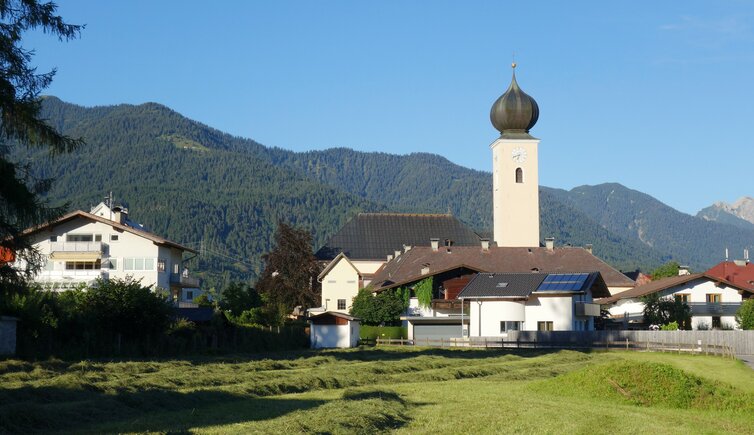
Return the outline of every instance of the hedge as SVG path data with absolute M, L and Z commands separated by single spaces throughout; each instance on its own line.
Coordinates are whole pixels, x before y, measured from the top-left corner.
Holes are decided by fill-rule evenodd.
M 403 338 L 403 339 L 407 338 L 407 328 L 400 326 L 376 326 L 360 325 L 360 338 L 363 339 L 389 338 L 398 339 Z

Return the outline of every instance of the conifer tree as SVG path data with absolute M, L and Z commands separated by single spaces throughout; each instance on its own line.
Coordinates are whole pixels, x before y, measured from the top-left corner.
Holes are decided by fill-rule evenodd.
M 2 177 L 0 184 L 0 297 L 10 289 L 19 286 L 41 268 L 43 259 L 20 234 L 25 228 L 41 224 L 58 216 L 65 210 L 61 207 L 51 207 L 41 196 L 50 189 L 51 180 L 36 178 L 30 165 L 13 161 L 10 154 L 14 147 L 46 147 L 53 154 L 69 152 L 82 143 L 81 139 L 75 139 L 62 135 L 40 117 L 40 92 L 49 86 L 56 70 L 38 74 L 31 62 L 34 52 L 21 46 L 23 33 L 32 30 L 40 30 L 66 41 L 79 36 L 82 26 L 67 24 L 56 13 L 57 6 L 51 2 L 40 3 L 36 0 L 0 0 L 0 173 Z M 23 260 L 25 267 L 21 270 L 14 268 L 11 262 L 13 258 Z

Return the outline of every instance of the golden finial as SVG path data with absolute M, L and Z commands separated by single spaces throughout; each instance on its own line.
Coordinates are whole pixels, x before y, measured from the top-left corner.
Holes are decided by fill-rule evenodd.
M 517 65 L 515 61 L 515 50 L 512 54 L 512 63 L 511 65 L 513 69 L 515 69 Z
M 514 61 L 511 65 L 513 69 L 515 69 L 517 65 Z

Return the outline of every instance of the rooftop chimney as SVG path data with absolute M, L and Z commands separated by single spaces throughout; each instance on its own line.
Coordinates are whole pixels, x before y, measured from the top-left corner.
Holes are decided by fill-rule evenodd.
M 400 256 L 401 255 L 401 251 L 399 250 L 395 250 L 394 253 L 394 257 L 396 258 Z
M 549 237 L 545 238 L 545 245 L 547 249 L 547 250 L 552 251 L 554 250 L 554 240 L 556 240 L 552 237 Z
M 387 255 L 387 262 L 388 262 L 392 261 L 393 257 L 393 255 Z
M 403 245 L 404 252 L 408 252 L 412 247 L 413 246 L 407 245 Z
M 421 275 L 427 275 L 429 272 L 429 263 L 422 264 Z
M 690 275 L 689 266 L 687 266 L 681 265 L 680 267 L 679 265 L 678 275 L 681 276 Z
M 481 245 L 482 251 L 486 252 L 489 251 L 490 241 L 488 238 L 482 238 L 481 241 Z
M 585 248 L 591 255 L 593 252 L 593 245 L 591 244 L 587 244 L 586 243 Z
M 439 238 L 431 238 L 430 241 L 432 251 L 438 251 L 439 247 Z
M 121 224 L 125 223 L 126 220 L 128 215 L 128 209 L 124 207 L 120 206 L 114 206 L 112 209 L 112 216 L 113 216 L 112 220 L 116 222 Z

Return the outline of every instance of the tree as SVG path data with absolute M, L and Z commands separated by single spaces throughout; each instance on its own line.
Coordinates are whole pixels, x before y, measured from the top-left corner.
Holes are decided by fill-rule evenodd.
M 353 301 L 350 313 L 354 316 L 360 318 L 365 325 L 400 325 L 400 316 L 407 307 L 407 301 L 404 299 L 402 291 L 396 290 L 385 290 L 374 296 L 369 289 L 361 289 Z
M 663 278 L 669 277 L 678 276 L 680 267 L 679 263 L 675 261 L 670 261 L 666 263 L 653 270 L 651 273 L 652 280 L 657 280 Z
M 0 253 L 0 257 L 8 257 L 11 252 L 24 268 L 20 270 L 9 261 L 0 262 L 0 289 L 19 288 L 42 267 L 43 258 L 22 236 L 23 230 L 58 217 L 65 209 L 61 207 L 52 207 L 40 197 L 51 187 L 51 180 L 38 178 L 33 173 L 30 165 L 13 161 L 10 156 L 12 149 L 19 145 L 29 147 L 47 147 L 52 154 L 69 152 L 82 143 L 81 139 L 73 139 L 61 134 L 40 117 L 40 92 L 51 84 L 55 71 L 39 74 L 31 63 L 34 52 L 21 46 L 21 38 L 25 32 L 36 29 L 56 36 L 62 41 L 79 37 L 82 26 L 66 24 L 61 17 L 55 14 L 57 7 L 53 2 L 40 3 L 36 0 L 0 0 L 0 172 L 2 179 L 0 186 Z
M 301 306 L 305 309 L 317 305 L 320 299 L 319 284 L 316 278 L 320 269 L 312 251 L 312 236 L 308 231 L 292 227 L 284 223 L 279 223 L 275 236 L 275 245 L 271 252 L 262 257 L 265 263 L 264 271 L 256 286 L 258 290 L 265 298 L 266 305 L 275 309 L 289 314 L 295 306 Z
M 228 285 L 222 292 L 222 299 L 220 303 L 221 310 L 228 311 L 234 316 L 240 316 L 242 312 L 254 308 L 260 307 L 262 303 L 259 293 L 252 287 L 243 283 L 233 282 Z
M 754 330 L 754 299 L 746 299 L 741 305 L 737 311 L 735 317 L 737 323 L 740 328 L 744 330 Z
M 675 322 L 680 329 L 690 329 L 690 309 L 688 305 L 680 300 L 667 297 L 661 298 L 656 292 L 642 297 L 644 308 L 643 313 L 645 324 L 663 326 Z

